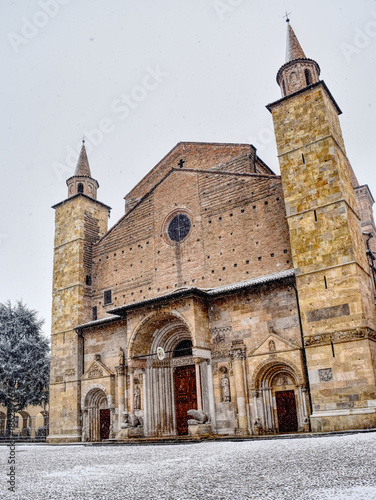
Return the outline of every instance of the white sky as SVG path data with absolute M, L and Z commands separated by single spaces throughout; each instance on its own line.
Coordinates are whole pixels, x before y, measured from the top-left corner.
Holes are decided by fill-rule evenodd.
M 78 146 L 85 131 L 92 175 L 101 183 L 97 198 L 113 207 L 110 225 L 115 223 L 124 211 L 123 197 L 178 141 L 229 142 L 254 143 L 261 158 L 279 173 L 270 115 L 264 106 L 281 96 L 274 77 L 284 61 L 286 24 L 283 18 L 286 9 L 282 0 L 2 0 L 0 6 L 1 47 L 0 54 L 1 79 L 0 166 L 1 170 L 0 211 L 0 301 L 21 299 L 46 319 L 45 332 L 49 335 L 51 300 L 54 225 L 54 212 L 50 207 L 68 196 L 65 181 L 73 172 L 66 158 L 73 149 L 71 164 L 76 163 Z M 367 183 L 376 196 L 375 156 L 376 0 L 285 0 L 293 27 L 307 55 L 319 62 L 323 78 L 343 111 L 341 119 L 348 155 L 361 184 Z M 102 139 L 92 133 L 100 125 L 107 130 Z M 145 77 L 151 70 L 159 72 L 158 81 Z M 131 109 L 120 102 L 131 96 Z M 90 148 L 90 139 L 98 144 Z M 148 90 L 139 89 L 146 83 Z

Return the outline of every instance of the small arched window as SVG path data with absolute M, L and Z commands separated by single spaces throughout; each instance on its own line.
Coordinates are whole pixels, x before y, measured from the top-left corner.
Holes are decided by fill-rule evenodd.
M 307 86 L 311 85 L 312 83 L 312 78 L 311 73 L 309 69 L 305 69 L 305 77 Z
M 82 183 L 79 183 L 77 187 L 77 192 L 79 193 L 83 193 L 84 191 L 84 187 Z

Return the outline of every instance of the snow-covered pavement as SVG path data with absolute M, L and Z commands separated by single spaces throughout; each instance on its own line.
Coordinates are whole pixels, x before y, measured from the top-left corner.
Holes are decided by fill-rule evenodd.
M 9 468 L 6 464 L 9 453 L 9 447 L 0 446 L 0 499 L 40 500 L 69 499 L 190 499 L 347 499 L 366 500 L 376 499 L 376 433 L 350 435 L 312 438 L 234 442 L 206 442 L 195 444 L 144 446 L 70 446 L 23 445 L 17 446 L 16 463 L 16 493 L 7 492 L 6 477 Z

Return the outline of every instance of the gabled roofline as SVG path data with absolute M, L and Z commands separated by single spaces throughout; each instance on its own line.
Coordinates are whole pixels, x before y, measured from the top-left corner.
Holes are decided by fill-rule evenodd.
M 225 146 L 244 146 L 248 147 L 252 149 L 256 152 L 255 146 L 245 143 L 222 143 L 208 142 L 186 141 L 180 141 L 145 175 L 124 197 L 124 199 L 141 184 L 146 176 L 147 176 L 157 169 L 160 165 L 162 163 L 176 150 L 181 146 L 188 145 L 202 145 Z
M 160 185 L 174 172 L 185 173 L 199 173 L 207 175 L 209 174 L 216 175 L 224 175 L 245 177 L 252 178 L 257 178 L 278 179 L 282 176 L 274 174 L 243 173 L 235 172 L 228 172 L 216 170 L 204 170 L 172 167 L 159 181 L 155 183 L 153 187 L 146 193 L 123 215 L 94 245 L 97 245 L 104 239 L 127 217 Z

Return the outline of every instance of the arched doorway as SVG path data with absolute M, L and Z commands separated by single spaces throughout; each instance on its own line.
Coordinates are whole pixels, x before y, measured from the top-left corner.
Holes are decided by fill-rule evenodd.
M 256 396 L 254 404 L 255 420 L 263 431 L 267 433 L 286 433 L 304 431 L 304 424 L 307 419 L 307 408 L 304 391 L 302 390 L 303 382 L 296 368 L 285 362 L 278 362 L 276 361 L 267 363 L 259 369 L 256 379 Z
M 108 401 L 104 389 L 98 387 L 94 387 L 88 391 L 84 399 L 83 418 L 83 440 L 93 441 L 97 441 L 109 439 L 111 428 L 111 412 L 108 406 Z
M 187 325 L 182 319 L 170 313 L 153 315 L 139 327 L 133 337 L 129 352 L 131 371 L 130 387 L 134 387 L 133 379 L 142 380 L 143 405 L 141 410 L 136 411 L 133 400 L 130 404 L 130 409 L 134 408 L 135 415 L 142 419 L 144 434 L 148 436 L 167 436 L 188 434 L 188 416 L 187 411 L 191 409 L 203 409 L 209 413 L 208 390 L 205 391 L 205 399 L 201 396 L 203 392 L 202 387 L 206 388 L 207 380 L 207 363 L 201 363 L 206 366 L 200 369 L 199 363 L 193 356 L 193 340 Z M 165 353 L 164 359 L 158 359 L 156 352 L 161 346 Z M 135 399 L 135 395 L 131 393 L 130 397 Z

